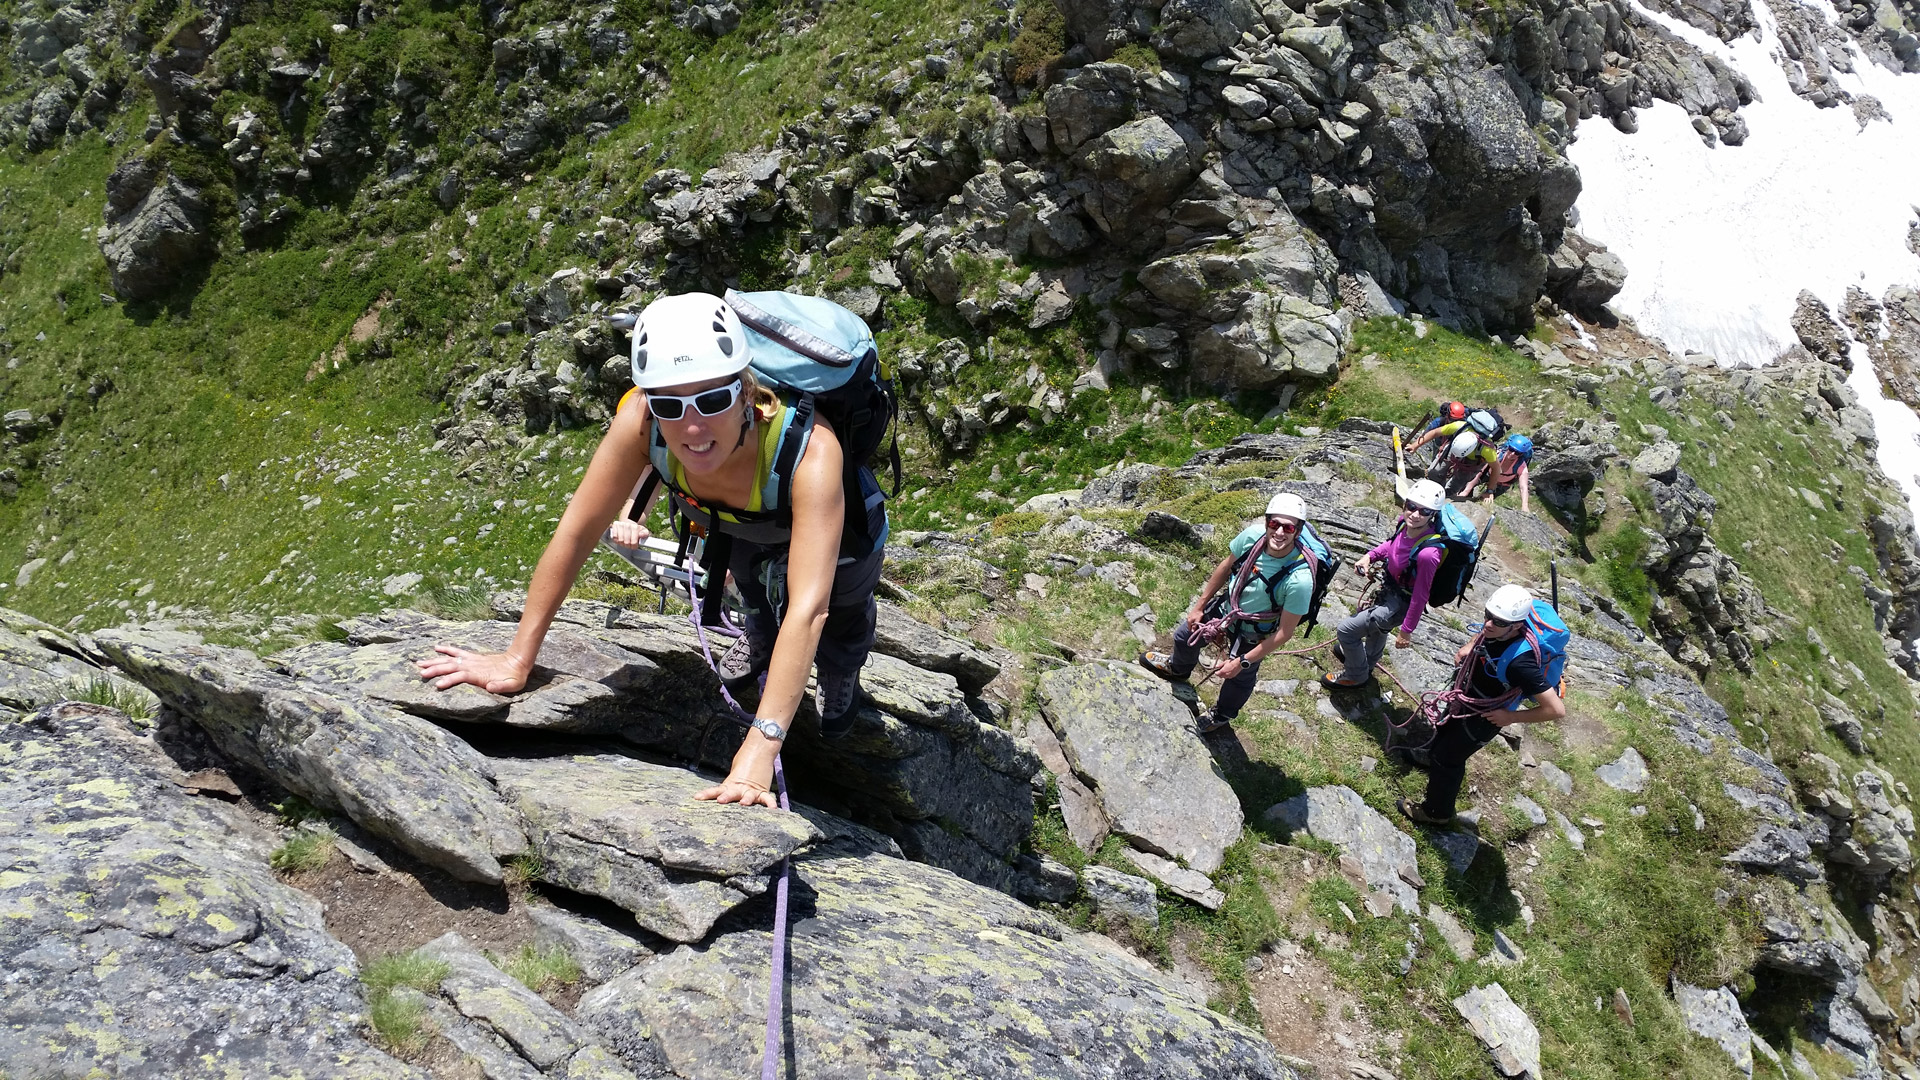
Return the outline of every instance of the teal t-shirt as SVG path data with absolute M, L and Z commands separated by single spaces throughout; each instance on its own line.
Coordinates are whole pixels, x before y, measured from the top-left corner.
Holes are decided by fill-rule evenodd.
M 1272 595 L 1279 595 L 1281 611 L 1305 616 L 1310 609 L 1313 586 L 1313 575 L 1305 556 L 1296 545 L 1294 552 L 1285 560 L 1263 553 L 1256 557 L 1255 579 L 1250 581 L 1240 597 L 1239 608 L 1251 615 L 1273 610 Z M 1247 527 L 1230 542 L 1230 551 L 1236 563 L 1257 544 L 1263 544 L 1267 532 L 1262 522 Z M 1270 594 L 1268 583 L 1284 571 L 1284 583 Z

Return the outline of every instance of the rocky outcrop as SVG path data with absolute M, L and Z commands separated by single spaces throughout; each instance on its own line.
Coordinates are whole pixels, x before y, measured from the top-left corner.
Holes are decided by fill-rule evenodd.
M 1702 672 L 1714 661 L 1729 660 L 1742 672 L 1752 672 L 1755 643 L 1764 645 L 1774 640 L 1771 612 L 1758 590 L 1732 557 L 1720 551 L 1706 533 L 1718 504 L 1684 471 L 1674 470 L 1669 483 L 1651 476 L 1646 479 L 1661 524 L 1659 534 L 1650 534 L 1641 564 L 1662 587 L 1662 595 L 1654 599 L 1653 626 L 1674 657 Z
M 1368 887 L 1385 894 L 1393 905 L 1410 914 L 1418 915 L 1422 909 L 1414 882 L 1420 881 L 1413 839 L 1378 812 L 1368 807 L 1358 794 L 1347 787 L 1319 787 L 1269 808 L 1265 816 L 1270 823 L 1293 832 L 1302 832 L 1333 845 L 1356 860 Z
M 142 160 L 131 160 L 116 170 L 108 182 L 108 199 L 99 242 L 116 293 L 127 300 L 154 300 L 179 286 L 184 275 L 200 266 L 213 253 L 214 243 L 209 231 L 208 207 L 201 191 L 180 179 L 171 169 Z
M 529 850 L 525 826 L 494 792 L 489 762 L 462 740 L 435 725 L 364 698 L 340 697 L 311 688 L 272 670 L 246 651 L 201 644 L 193 638 L 167 632 L 109 631 L 95 636 L 100 649 L 126 672 L 153 690 L 167 705 L 200 725 L 226 755 L 270 777 L 315 805 L 346 816 L 365 829 L 458 878 L 493 883 L 502 881 L 499 859 Z
M 1134 666 L 1109 663 L 1064 668 L 1042 675 L 1039 686 L 1040 706 L 1048 724 L 1057 734 L 1075 773 L 1098 795 L 1116 833 L 1153 854 L 1179 859 L 1204 875 L 1219 870 L 1226 849 L 1240 837 L 1243 821 L 1238 799 L 1201 742 L 1191 732 L 1192 712 L 1164 683 Z
M 1081 941 L 1071 930 L 1009 898 L 981 892 L 935 869 L 870 853 L 806 857 L 795 863 L 795 894 L 811 897 L 807 915 L 792 925 L 787 1009 L 793 1068 L 801 1076 L 827 1069 L 888 1076 L 935 1073 L 997 1078 L 1062 1077 L 1109 1071 L 1149 1080 L 1201 1074 L 1226 1078 L 1293 1078 L 1260 1036 L 1209 1011 L 1157 975 Z M 766 1029 L 765 980 L 741 978 L 743 972 L 764 972 L 771 937 L 762 926 L 734 927 L 704 947 L 682 947 L 592 990 L 582 1000 L 577 1018 L 642 1075 L 720 1076 L 758 1058 Z M 1009 1052 L 1001 1032 L 1018 1041 L 1019 1052 Z
M 1514 1003 L 1501 984 L 1497 982 L 1475 988 L 1452 1001 L 1453 1005 L 1489 1052 L 1500 1075 L 1521 1080 L 1542 1080 L 1539 1031 L 1523 1010 Z
M 416 955 L 448 965 L 433 998 L 419 994 L 439 1035 L 479 1063 L 488 1076 L 546 1076 L 564 1080 L 633 1080 L 633 1074 L 571 1018 L 501 970 L 457 933 L 451 932 L 421 947 Z
M 90 1071 L 203 1080 L 266 1075 L 412 1080 L 425 1075 L 362 1042 L 358 1021 L 363 1010 L 352 953 L 325 933 L 319 902 L 277 880 L 265 863 L 271 843 L 212 801 L 187 794 L 184 774 L 150 741 L 135 734 L 122 714 L 96 706 L 68 702 L 0 727 L 0 896 L 0 1030 L 0 1067 L 20 1076 L 83 1075 Z

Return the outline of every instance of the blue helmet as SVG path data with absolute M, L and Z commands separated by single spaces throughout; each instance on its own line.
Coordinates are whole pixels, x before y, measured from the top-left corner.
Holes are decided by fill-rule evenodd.
M 1505 447 L 1523 458 L 1530 460 L 1534 448 L 1531 438 L 1521 434 L 1513 434 L 1506 440 Z

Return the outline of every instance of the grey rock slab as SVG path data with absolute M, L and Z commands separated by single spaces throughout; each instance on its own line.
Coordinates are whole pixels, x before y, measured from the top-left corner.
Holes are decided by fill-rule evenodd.
M 1644 758 L 1635 748 L 1628 746 L 1618 759 L 1595 770 L 1596 775 L 1605 785 L 1620 791 L 1637 794 L 1644 791 L 1649 780 L 1649 775 Z
M 569 1059 L 589 1039 L 584 1030 L 523 984 L 502 972 L 455 932 L 449 932 L 419 948 L 421 954 L 448 964 L 448 973 L 441 981 L 438 992 L 465 1017 L 485 1024 L 514 1046 L 519 1055 L 543 1072 Z
M 1099 912 L 1109 918 L 1125 916 L 1156 927 L 1160 923 L 1156 888 L 1150 880 L 1096 865 L 1087 867 L 1082 874 L 1083 887 Z
M 1426 834 L 1430 840 L 1441 852 L 1451 870 L 1457 874 L 1464 874 L 1471 865 L 1481 846 L 1477 833 L 1464 829 L 1430 830 Z
M 514 1052 L 485 1025 L 462 1015 L 444 1000 L 423 993 L 411 987 L 398 987 L 393 991 L 394 997 L 404 1003 L 410 1002 L 423 1010 L 434 1031 L 480 1069 L 486 1080 L 541 1080 L 543 1074 Z
M 1039 681 L 1039 703 L 1074 769 L 1099 796 L 1115 831 L 1145 850 L 1180 860 L 1203 874 L 1219 869 L 1226 848 L 1239 839 L 1244 820 L 1239 802 L 1210 753 L 1191 730 L 1191 710 L 1174 696 L 1167 684 L 1132 665 L 1109 663 L 1070 666 L 1046 673 Z
M 1503 965 L 1513 965 L 1525 962 L 1525 953 L 1502 930 L 1495 928 L 1493 932 L 1493 946 L 1489 951 L 1487 959 L 1491 962 Z
M 1573 790 L 1572 776 L 1550 761 L 1542 760 L 1538 766 L 1539 772 L 1548 784 L 1563 795 L 1571 795 Z
M 876 651 L 925 670 L 952 675 L 963 693 L 975 696 L 1000 673 L 1000 663 L 989 654 L 972 643 L 919 622 L 893 604 L 882 602 L 876 604 Z
M 811 897 L 791 924 L 788 996 L 789 1069 L 796 1076 L 1056 1078 L 1123 1075 L 1131 1080 L 1171 1080 L 1175 1077 L 1296 1080 L 1260 1034 L 1206 1009 L 1164 975 L 1116 955 L 1013 899 L 924 866 L 883 856 L 803 858 L 796 863 L 796 894 Z M 765 1031 L 770 933 L 763 917 L 729 922 L 710 942 L 665 955 L 585 994 L 575 1015 L 638 1073 L 702 1080 L 734 1080 L 759 1059 Z
M 598 921 L 550 904 L 528 904 L 525 909 L 534 927 L 534 946 L 544 951 L 558 950 L 567 954 L 578 964 L 585 979 L 593 983 L 602 983 L 653 957 L 655 952 L 633 936 Z
M 1753 1034 L 1737 998 L 1728 986 L 1710 990 L 1692 986 L 1675 980 L 1672 987 L 1675 1003 L 1688 1030 L 1719 1045 L 1732 1058 L 1736 1068 L 1749 1077 L 1753 1074 Z
M 1027 738 L 1046 767 L 1055 777 L 1062 813 L 1070 838 L 1082 852 L 1091 855 L 1098 851 L 1111 831 L 1111 823 L 1097 795 L 1075 776 L 1057 736 L 1043 720 L 1036 719 L 1029 724 Z
M 636 1080 L 633 1073 L 626 1068 L 613 1053 L 598 1045 L 588 1045 L 577 1052 L 567 1064 L 564 1072 L 555 1072 L 548 1075 L 562 1077 L 566 1080 Z
M 1224 903 L 1225 894 L 1215 886 L 1207 875 L 1181 867 L 1171 861 L 1158 856 L 1128 848 L 1122 852 L 1129 861 L 1177 895 L 1193 901 L 1208 910 L 1217 910 Z
M 1509 802 L 1510 806 L 1519 811 L 1532 829 L 1544 826 L 1547 822 L 1546 812 L 1534 800 L 1523 795 L 1515 795 Z
M 759 877 L 800 847 L 820 838 L 820 832 L 801 815 L 765 808 L 746 809 L 692 798 L 711 783 L 687 771 L 609 755 L 537 759 L 500 759 L 494 764 L 500 789 L 526 815 L 539 857 L 539 879 L 610 900 L 630 911 L 643 928 L 675 941 L 700 941 L 722 914 L 765 889 Z
M 1560 811 L 1554 810 L 1553 816 L 1564 838 L 1577 850 L 1584 852 L 1586 837 L 1578 827 Z
M 178 636 L 137 631 L 103 631 L 94 636 L 98 647 L 129 675 L 147 686 L 172 708 L 197 723 L 226 754 L 261 771 L 315 805 L 342 813 L 361 827 L 461 879 L 497 884 L 502 878 L 497 859 L 528 850 L 524 824 L 491 786 L 489 761 L 457 737 L 430 723 L 364 698 L 328 695 L 270 670 L 248 651 L 184 642 Z
M 152 1076 L 196 1080 L 299 1075 L 347 1080 L 424 1080 L 424 1074 L 362 1042 L 359 1017 L 364 1010 L 352 952 L 327 934 L 318 901 L 278 881 L 265 862 L 274 840 L 254 830 L 219 802 L 187 795 L 179 768 L 113 709 L 66 702 L 0 728 L 0 974 L 0 1069 L 18 1076 Z
M 1504 1077 L 1541 1080 L 1540 1049 L 1539 1034 L 1532 1021 L 1511 999 L 1500 983 L 1476 987 L 1451 1002 L 1468 1024 L 1475 1036 L 1486 1046 L 1498 1070 Z
M 1371 807 L 1352 789 L 1342 786 L 1309 788 L 1306 793 L 1268 808 L 1266 819 L 1293 831 L 1304 831 L 1335 846 L 1358 861 L 1367 885 L 1389 892 L 1403 911 L 1416 915 L 1421 911 L 1417 890 L 1405 879 L 1404 870 L 1417 874 L 1416 842 Z
M 416 662 L 432 654 L 431 647 L 412 650 L 391 642 L 357 647 L 339 642 L 317 642 L 283 651 L 267 659 L 292 677 L 332 692 L 358 693 L 417 715 L 472 722 L 499 718 L 507 710 L 509 699 L 466 683 L 441 692 L 421 677 Z
M 1433 925 L 1456 958 L 1463 961 L 1472 961 L 1477 954 L 1476 936 L 1448 911 L 1429 902 L 1425 913 L 1427 920 Z
M 1631 462 L 1631 468 L 1635 473 L 1668 482 L 1672 480 L 1680 462 L 1682 454 L 1681 447 L 1672 441 L 1660 440 L 1639 453 Z

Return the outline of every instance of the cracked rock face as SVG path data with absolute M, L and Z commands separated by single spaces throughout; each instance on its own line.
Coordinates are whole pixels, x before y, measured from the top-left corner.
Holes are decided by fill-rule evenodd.
M 1381 814 L 1367 806 L 1356 791 L 1343 786 L 1310 788 L 1306 793 L 1268 809 L 1267 818 L 1294 831 L 1303 830 L 1318 839 L 1329 842 L 1358 859 L 1369 887 L 1386 891 L 1403 911 L 1417 915 L 1422 910 L 1417 892 L 1406 876 L 1418 878 L 1415 841 Z
M 1007 897 L 979 891 L 946 874 L 909 862 L 872 855 L 805 858 L 796 863 L 788 1013 L 795 1074 L 863 1076 L 940 1075 L 1003 1079 L 1108 1075 L 1147 1079 L 1193 1077 L 1294 1079 L 1260 1035 L 1205 1009 L 1165 981 L 1086 943 L 1056 922 Z M 733 1078 L 760 1055 L 766 1022 L 768 933 L 763 912 L 744 928 L 723 921 L 724 934 L 706 946 L 687 946 L 643 965 L 586 994 L 578 1018 L 644 1076 L 647 1065 L 687 1078 Z
M 341 812 L 365 829 L 461 879 L 496 884 L 503 880 L 498 859 L 528 850 L 523 825 L 492 788 L 488 761 L 463 741 L 435 725 L 362 698 L 334 697 L 274 672 L 246 651 L 203 645 L 175 634 L 105 631 L 95 637 L 101 650 L 178 712 L 195 720 L 227 755 L 266 774 L 315 805 Z
M 538 857 L 537 878 L 572 890 L 606 898 L 631 911 L 641 926 L 673 941 L 699 942 L 726 911 L 765 890 L 763 874 L 797 849 L 820 838 L 819 831 L 799 815 L 780 810 L 748 811 L 692 798 L 709 783 L 685 770 L 611 756 L 572 756 L 531 760 L 501 759 L 492 762 L 501 793 L 527 817 Z
M 422 1074 L 363 1043 L 356 1032 L 362 1008 L 353 955 L 324 931 L 319 902 L 277 881 L 266 865 L 267 849 L 213 803 L 186 795 L 183 775 L 156 747 L 131 731 L 122 713 L 70 702 L 0 727 L 0 886 L 0 1062 L 20 1076 L 116 1075 L 221 1080 L 234 1076 L 297 1076 L 346 1080 L 414 1080 Z

